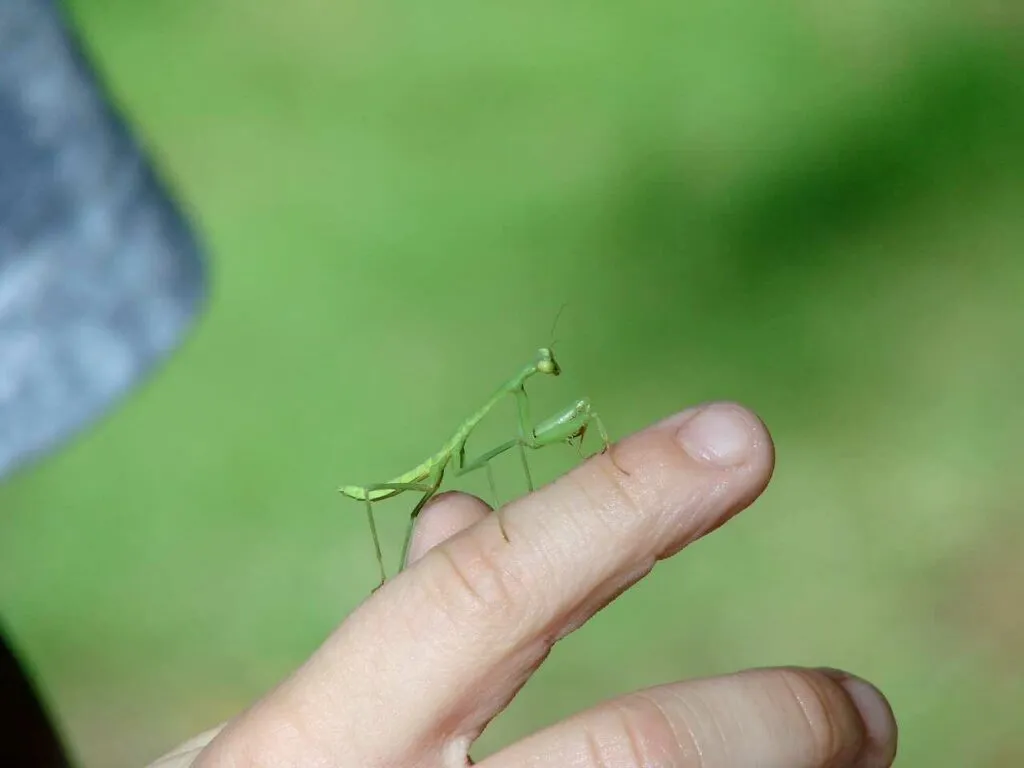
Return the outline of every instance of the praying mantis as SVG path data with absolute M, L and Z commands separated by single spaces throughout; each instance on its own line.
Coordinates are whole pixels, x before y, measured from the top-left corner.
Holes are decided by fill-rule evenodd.
M 587 398 L 580 399 L 567 408 L 534 426 L 531 421 L 525 383 L 536 375 L 560 376 L 561 369 L 550 346 L 538 350 L 535 358 L 501 386 L 482 407 L 465 420 L 437 452 L 413 468 L 386 482 L 342 486 L 339 490 L 345 497 L 364 502 L 379 567 L 382 587 L 387 578 L 373 512 L 373 503 L 406 492 L 415 491 L 423 494 L 412 511 L 403 546 L 401 563 L 405 562 L 413 528 L 417 517 L 425 505 L 437 492 L 450 465 L 453 476 L 457 477 L 485 467 L 494 493 L 494 486 L 491 460 L 513 448 L 518 449 L 530 493 L 534 488 L 526 453 L 527 448 L 535 450 L 550 445 L 578 440 L 580 446 L 589 425 L 595 426 L 603 442 L 602 454 L 610 449 L 611 443 L 605 426 Z M 517 408 L 518 436 L 470 461 L 466 461 L 466 442 L 483 419 L 505 398 L 510 396 L 516 400 Z M 509 540 L 498 512 L 498 522 L 503 538 Z

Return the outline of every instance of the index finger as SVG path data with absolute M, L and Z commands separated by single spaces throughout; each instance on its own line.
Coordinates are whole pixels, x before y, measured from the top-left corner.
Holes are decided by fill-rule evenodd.
M 658 562 L 721 524 L 760 495 L 772 472 L 773 450 L 767 431 L 753 413 L 727 402 L 682 412 L 614 445 L 609 453 L 595 456 L 555 482 L 502 508 L 505 537 L 494 514 L 430 550 L 420 561 L 389 582 L 348 619 L 303 668 L 272 695 L 271 711 L 288 713 L 289 728 L 318 736 L 318 754 L 405 764 L 465 765 L 459 759 L 489 720 L 503 708 L 557 641 L 646 573 Z M 381 739 L 381 722 L 387 722 L 386 738 Z
M 768 432 L 757 416 L 732 403 L 716 403 L 684 411 L 616 444 L 609 453 L 599 454 L 551 484 L 501 509 L 502 526 L 494 516 L 432 551 L 404 578 L 393 583 L 393 598 L 411 612 L 427 603 L 440 621 L 454 625 L 463 642 L 451 638 L 453 653 L 463 653 L 462 645 L 488 649 L 477 659 L 481 665 L 546 633 L 565 634 L 624 589 L 646 575 L 658 561 L 677 552 L 692 541 L 717 528 L 749 504 L 764 490 L 773 469 L 774 451 Z

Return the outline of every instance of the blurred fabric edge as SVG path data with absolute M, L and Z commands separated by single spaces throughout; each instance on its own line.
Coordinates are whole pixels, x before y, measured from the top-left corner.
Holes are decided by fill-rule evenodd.
M 46 456 L 99 418 L 146 378 L 183 340 L 207 300 L 207 276 L 200 242 L 106 95 L 55 0 L 0 0 L 0 479 Z M 27 680 L 6 643 L 0 642 L 0 766 L 68 766 Z
M 199 244 L 179 208 L 172 202 L 139 146 L 104 97 L 80 49 L 64 27 L 54 0 L 4 0 L 0 5 L 0 476 L 53 450 L 119 400 L 179 344 L 206 298 L 205 275 Z

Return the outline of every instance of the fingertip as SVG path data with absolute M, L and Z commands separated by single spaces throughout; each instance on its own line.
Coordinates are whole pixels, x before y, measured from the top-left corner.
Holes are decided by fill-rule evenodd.
M 766 425 L 755 413 L 738 403 L 727 401 L 712 401 L 680 412 L 667 419 L 658 426 L 675 430 L 676 439 L 685 452 L 698 464 L 717 470 L 741 469 L 747 467 L 771 467 L 774 462 L 774 445 Z
M 772 478 L 775 464 L 775 447 L 770 433 L 764 421 L 754 412 L 738 403 L 729 401 L 712 401 L 681 412 L 663 422 L 661 426 L 673 432 L 677 443 L 697 469 L 736 477 L 740 482 L 735 486 L 740 493 L 738 508 L 746 507 L 763 492 Z
M 819 668 L 818 671 L 827 676 L 841 687 L 855 708 L 864 728 L 865 742 L 858 759 L 857 765 L 866 768 L 889 768 L 896 756 L 898 737 L 898 725 L 892 708 L 885 696 L 878 688 L 861 678 L 844 671 L 831 668 Z

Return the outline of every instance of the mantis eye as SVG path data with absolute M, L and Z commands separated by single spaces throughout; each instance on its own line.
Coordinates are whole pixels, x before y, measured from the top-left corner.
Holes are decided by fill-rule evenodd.
M 543 374 L 557 376 L 560 374 L 560 366 L 552 359 L 545 359 L 537 362 L 537 371 Z
M 535 365 L 538 372 L 544 374 L 557 376 L 560 372 L 560 368 L 556 361 L 550 349 L 546 348 L 541 348 L 538 352 L 538 357 Z

